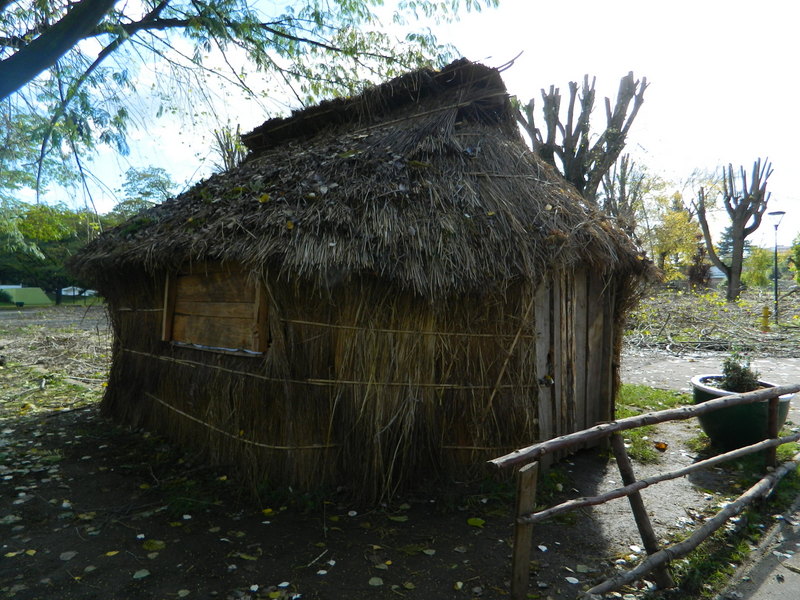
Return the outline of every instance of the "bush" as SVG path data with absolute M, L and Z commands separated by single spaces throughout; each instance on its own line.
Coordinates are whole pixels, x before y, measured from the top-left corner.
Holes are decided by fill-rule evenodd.
M 749 287 L 768 287 L 773 276 L 773 256 L 768 250 L 757 247 L 751 247 L 749 254 L 744 260 L 741 281 Z
M 0 303 L 13 303 L 13 301 L 10 294 L 5 290 L 4 289 L 0 289 Z
M 752 370 L 749 361 L 739 353 L 735 351 L 723 361 L 723 379 L 720 383 L 720 388 L 730 392 L 743 393 L 753 391 L 759 388 L 760 384 L 758 379 L 759 373 Z
M 800 285 L 800 233 L 795 239 L 790 250 L 790 255 L 788 260 L 790 265 L 790 269 L 794 272 L 795 281 Z

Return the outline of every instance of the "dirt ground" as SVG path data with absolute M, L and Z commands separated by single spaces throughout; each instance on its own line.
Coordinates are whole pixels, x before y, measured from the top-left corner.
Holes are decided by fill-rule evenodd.
M 512 487 L 497 481 L 417 493 L 390 505 L 363 509 L 337 499 L 265 491 L 258 500 L 241 492 L 224 466 L 212 467 L 147 432 L 122 430 L 100 417 L 97 408 L 108 364 L 110 337 L 102 309 L 0 311 L 0 354 L 6 357 L 0 380 L 0 596 L 16 600 L 51 599 L 263 599 L 396 599 L 507 598 L 510 575 Z M 629 568 L 642 557 L 641 543 L 625 499 L 542 523 L 535 528 L 531 598 L 570 599 L 619 569 Z M 702 521 L 707 512 L 727 501 L 736 484 L 721 469 L 702 481 L 683 478 L 645 491 L 644 498 L 660 538 L 667 539 Z M 542 481 L 542 498 L 551 501 L 593 494 L 620 485 L 616 466 L 597 452 L 583 452 L 564 461 Z M 699 430 L 685 421 L 660 428 L 656 436 L 669 446 L 658 465 L 634 465 L 639 477 L 692 462 L 696 458 L 686 444 Z M 655 377 L 675 381 L 673 357 L 632 350 L 623 357 L 624 381 Z M 636 598 L 649 584 L 645 582 L 607 597 Z

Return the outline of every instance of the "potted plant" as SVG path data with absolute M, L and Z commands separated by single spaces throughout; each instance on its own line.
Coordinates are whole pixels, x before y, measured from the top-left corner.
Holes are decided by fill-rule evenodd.
M 764 400 L 750 404 L 727 407 L 698 417 L 702 428 L 715 446 L 728 450 L 752 444 L 768 437 L 768 424 L 769 400 Z M 776 385 L 759 379 L 759 374 L 750 367 L 750 361 L 735 351 L 724 360 L 722 374 L 697 375 L 691 379 L 695 404 L 735 393 L 744 393 L 774 386 Z M 779 397 L 778 428 L 782 426 L 786 419 L 792 394 L 787 394 Z

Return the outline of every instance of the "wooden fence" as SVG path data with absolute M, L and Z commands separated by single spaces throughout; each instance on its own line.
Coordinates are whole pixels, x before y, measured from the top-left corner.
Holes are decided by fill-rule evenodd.
M 535 523 L 578 508 L 601 504 L 613 499 L 627 496 L 648 557 L 635 568 L 618 574 L 584 592 L 583 598 L 594 598 L 653 573 L 656 585 L 662 589 L 675 586 L 667 569 L 668 562 L 686 555 L 756 499 L 768 496 L 783 476 L 800 465 L 800 453 L 780 466 L 776 465 L 776 450 L 779 445 L 800 440 L 800 432 L 778 438 L 778 396 L 800 392 L 800 384 L 769 388 L 743 394 L 734 394 L 695 405 L 649 413 L 602 424 L 527 447 L 489 461 L 498 468 L 519 467 L 517 478 L 516 522 L 513 542 L 511 596 L 513 600 L 521 600 L 527 597 L 533 530 Z M 620 432 L 648 425 L 693 418 L 731 406 L 747 404 L 769 400 L 768 437 L 760 442 L 703 460 L 683 468 L 640 480 L 636 479 Z M 691 534 L 685 541 L 661 549 L 639 492 L 646 487 L 764 450 L 767 474 L 737 499 L 728 505 Z M 622 478 L 623 486 L 596 496 L 578 498 L 535 512 L 536 486 L 540 459 L 553 453 L 609 439 Z

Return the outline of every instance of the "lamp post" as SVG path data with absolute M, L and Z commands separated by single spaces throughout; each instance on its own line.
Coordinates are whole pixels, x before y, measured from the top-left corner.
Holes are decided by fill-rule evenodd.
M 773 274 L 774 278 L 774 315 L 775 323 L 777 326 L 779 320 L 778 311 L 778 232 L 778 228 L 785 213 L 785 211 L 773 211 L 766 214 L 773 220 L 775 234 L 774 235 L 774 270 Z

